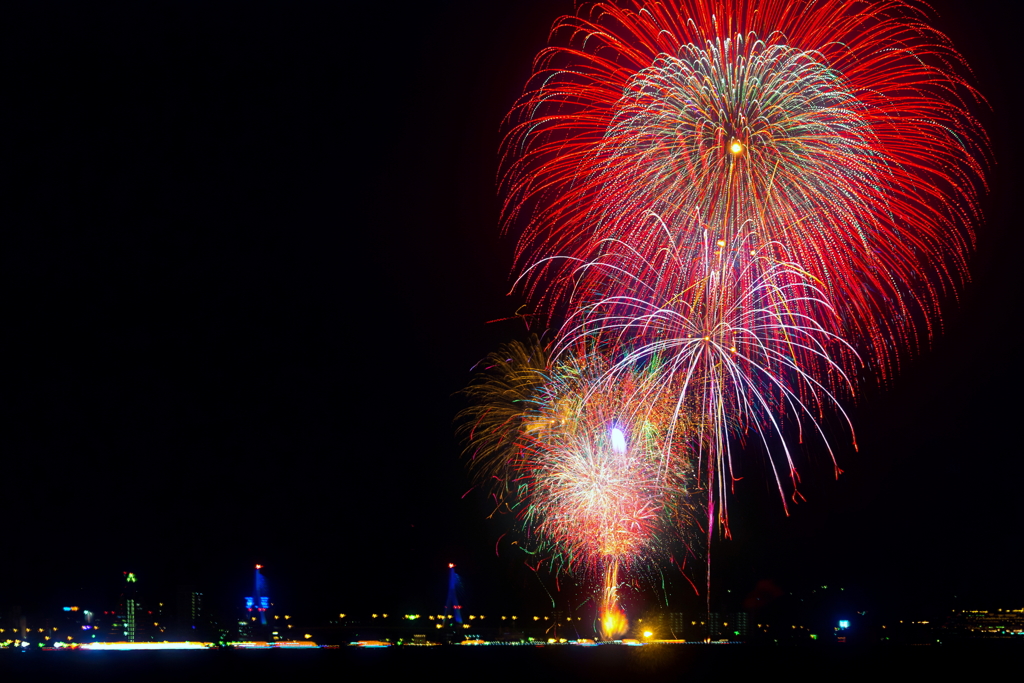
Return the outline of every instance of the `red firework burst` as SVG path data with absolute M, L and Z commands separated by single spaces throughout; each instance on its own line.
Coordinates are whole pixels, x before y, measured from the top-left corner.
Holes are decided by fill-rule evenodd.
M 964 64 L 945 36 L 926 24 L 926 12 L 919 6 L 897 0 L 869 3 L 858 0 L 636 0 L 618 5 L 601 1 L 555 22 L 550 45 L 536 58 L 533 80 L 510 117 L 512 125 L 503 145 L 506 228 L 523 219 L 517 253 L 523 288 L 549 313 L 563 313 L 572 292 L 596 290 L 600 297 L 621 295 L 607 279 L 579 277 L 577 265 L 598 258 L 608 239 L 628 243 L 639 265 L 653 260 L 667 246 L 664 225 L 675 244 L 700 248 L 705 229 L 728 243 L 752 230 L 786 246 L 796 261 L 821 283 L 840 314 L 835 332 L 864 340 L 883 377 L 897 360 L 893 349 L 920 346 L 937 325 L 939 301 L 964 280 L 987 147 L 986 136 L 967 106 L 981 99 L 962 75 Z

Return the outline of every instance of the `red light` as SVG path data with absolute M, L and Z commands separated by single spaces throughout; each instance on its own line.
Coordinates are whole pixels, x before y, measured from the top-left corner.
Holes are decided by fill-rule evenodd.
M 453 568 L 455 567 L 454 563 L 449 563 L 449 568 Z
M 256 564 L 255 567 L 258 570 L 264 567 L 262 566 L 264 565 L 259 564 Z

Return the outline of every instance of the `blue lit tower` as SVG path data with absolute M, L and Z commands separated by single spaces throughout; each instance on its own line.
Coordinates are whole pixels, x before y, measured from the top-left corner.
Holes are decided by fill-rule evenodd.
M 455 565 L 449 562 L 449 573 L 448 590 L 445 611 L 446 619 L 448 615 L 453 615 L 455 623 L 462 624 L 461 609 L 460 601 L 457 594 L 457 590 L 461 585 L 460 579 L 454 570 Z
M 254 609 L 259 613 L 261 625 L 267 626 L 266 612 L 270 605 L 267 593 L 266 580 L 260 572 L 263 566 L 258 563 L 255 567 L 255 576 L 254 593 L 253 597 L 245 597 L 247 613 L 251 613 Z

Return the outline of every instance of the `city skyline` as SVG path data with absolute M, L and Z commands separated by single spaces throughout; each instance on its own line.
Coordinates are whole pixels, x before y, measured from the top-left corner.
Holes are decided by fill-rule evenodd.
M 27 612 L 13 605 L 0 614 L 0 647 L 15 649 L 163 649 L 369 646 L 461 644 L 593 644 L 608 640 L 602 633 L 598 601 L 532 610 L 511 609 L 511 613 L 463 605 L 464 586 L 449 562 L 447 604 L 439 614 L 387 608 L 388 598 L 380 599 L 377 611 L 330 613 L 330 605 L 279 605 L 270 597 L 271 591 L 257 564 L 249 597 L 214 600 L 194 586 L 179 584 L 170 596 L 128 571 L 120 573 L 118 597 L 109 596 L 99 604 L 69 605 Z M 864 609 L 869 601 L 858 591 L 835 585 L 820 585 L 786 593 L 773 585 L 762 585 L 749 596 L 720 601 L 709 610 L 643 604 L 633 611 L 628 629 L 615 639 L 627 644 L 689 644 L 713 642 L 804 645 L 835 644 L 933 644 L 999 640 L 1019 643 L 1024 636 L 1024 608 L 935 608 L 915 612 L 889 607 Z

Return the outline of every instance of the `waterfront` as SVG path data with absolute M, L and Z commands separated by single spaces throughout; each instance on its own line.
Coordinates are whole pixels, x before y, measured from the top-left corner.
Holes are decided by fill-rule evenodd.
M 431 671 L 445 671 L 460 677 L 528 676 L 532 678 L 567 680 L 622 680 L 634 677 L 647 681 L 663 681 L 783 675 L 801 680 L 819 676 L 844 679 L 876 675 L 883 670 L 899 675 L 975 678 L 1021 660 L 1024 650 L 1018 643 L 992 643 L 954 645 L 910 646 L 867 646 L 825 645 L 802 647 L 768 647 L 745 645 L 652 645 L 632 647 L 610 645 L 588 648 L 557 646 L 500 647 L 412 647 L 372 650 L 350 647 L 309 651 L 249 651 L 110 652 L 0 651 L 0 667 L 9 674 L 56 680 L 110 681 L 143 678 L 148 681 L 171 681 L 202 676 L 256 676 L 262 679 L 281 674 L 289 680 L 308 680 L 324 677 L 394 674 L 417 677 Z

